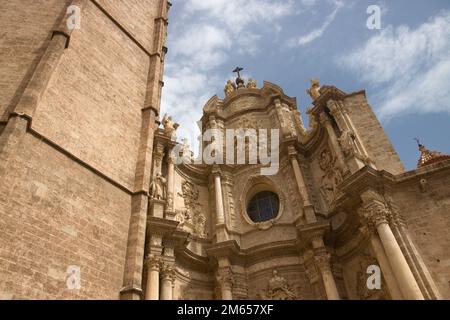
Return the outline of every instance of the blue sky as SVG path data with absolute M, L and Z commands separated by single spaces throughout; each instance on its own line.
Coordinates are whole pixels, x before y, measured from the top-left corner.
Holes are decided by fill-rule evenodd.
M 403 0 L 380 1 L 344 0 L 172 0 L 173 5 L 170 12 L 169 37 L 168 41 L 169 53 L 166 60 L 165 86 L 163 94 L 162 109 L 173 117 L 180 124 L 179 135 L 192 140 L 197 133 L 195 122 L 200 119 L 203 105 L 215 94 L 223 98 L 223 88 L 227 79 L 233 79 L 232 71 L 237 65 L 245 67 L 243 78 L 253 77 L 260 86 L 264 80 L 279 84 L 288 95 L 297 97 L 299 109 L 304 113 L 311 101 L 304 91 L 310 86 L 309 79 L 319 77 L 322 84 L 334 85 L 348 93 L 365 89 L 369 100 L 407 169 L 414 169 L 419 155 L 413 138 L 418 137 L 430 149 L 450 153 L 450 0 L 409 1 Z M 369 5 L 378 5 L 381 9 L 382 30 L 368 30 L 366 23 L 369 16 L 366 11 Z

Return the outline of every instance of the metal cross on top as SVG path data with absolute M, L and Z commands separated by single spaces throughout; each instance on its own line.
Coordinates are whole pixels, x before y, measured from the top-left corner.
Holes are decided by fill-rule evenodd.
M 244 68 L 238 67 L 237 66 L 235 70 L 233 70 L 233 73 L 237 73 L 239 79 L 240 77 L 240 72 L 244 70 Z

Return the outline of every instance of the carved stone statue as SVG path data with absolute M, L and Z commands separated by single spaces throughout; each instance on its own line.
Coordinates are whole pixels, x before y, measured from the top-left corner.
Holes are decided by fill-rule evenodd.
M 150 194 L 152 198 L 152 199 L 161 200 L 165 200 L 166 198 L 166 179 L 159 173 L 157 173 L 151 184 L 150 189 Z
M 168 116 L 166 113 L 163 118 L 162 123 L 164 127 L 164 131 L 166 135 L 167 136 L 172 137 L 172 136 L 178 128 L 180 124 L 174 123 L 171 116 Z
M 252 89 L 258 88 L 257 87 L 257 86 L 256 82 L 252 79 L 251 78 L 249 80 L 248 79 L 247 88 Z
M 199 213 L 196 215 L 195 224 L 195 234 L 202 238 L 205 238 L 206 236 L 206 219 L 205 215 Z
M 341 143 L 342 150 L 345 156 L 355 155 L 356 151 L 355 141 L 356 137 L 355 135 L 352 131 L 345 129 L 342 133 L 340 138 L 339 139 L 340 145 Z
M 273 277 L 269 281 L 268 288 L 266 296 L 268 300 L 296 300 L 297 297 L 293 290 L 290 288 L 286 279 L 278 275 L 278 271 L 274 270 L 273 273 Z
M 320 168 L 324 171 L 321 181 L 320 193 L 324 199 L 330 206 L 336 198 L 337 194 L 337 185 L 342 181 L 339 171 L 336 167 L 336 158 L 334 158 L 329 150 L 325 149 L 320 155 L 319 160 L 319 164 Z
M 312 79 L 311 82 L 311 88 L 305 91 L 311 96 L 311 97 L 314 101 L 315 100 L 320 97 L 321 93 L 320 92 L 321 87 L 320 86 L 319 79 Z
M 232 93 L 236 90 L 236 85 L 230 80 L 228 80 L 225 86 L 224 91 L 226 96 L 230 95 Z

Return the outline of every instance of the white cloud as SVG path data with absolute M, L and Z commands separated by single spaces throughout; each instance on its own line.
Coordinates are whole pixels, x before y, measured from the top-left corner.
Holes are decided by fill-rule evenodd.
M 362 80 L 379 88 L 379 92 L 376 99 L 379 103 L 379 112 L 382 117 L 388 118 L 403 112 L 425 112 L 450 111 L 450 92 L 447 87 L 450 82 L 450 12 L 444 12 L 411 31 L 406 25 L 395 28 L 391 26 L 369 39 L 362 47 L 358 48 L 351 53 L 338 58 L 336 62 L 359 76 Z
M 342 1 L 334 1 L 335 7 L 332 13 L 328 15 L 322 25 L 318 28 L 312 31 L 305 35 L 295 38 L 290 39 L 288 42 L 288 46 L 291 47 L 302 46 L 307 44 L 321 37 L 335 19 L 338 13 L 344 5 Z M 303 0 L 302 2 L 308 6 L 314 5 L 315 1 L 309 0 Z
M 209 24 L 195 24 L 187 27 L 184 33 L 173 42 L 173 55 L 179 58 L 184 58 L 188 59 L 189 64 L 205 70 L 214 68 L 222 63 L 227 57 L 227 50 L 231 48 L 232 42 L 227 31 Z
M 200 14 L 208 19 L 212 19 L 221 24 L 234 33 L 238 34 L 247 28 L 249 24 L 255 23 L 259 24 L 276 20 L 281 17 L 288 15 L 292 12 L 293 4 L 293 0 L 283 1 L 257 0 L 216 0 L 212 1 L 198 0 L 188 0 L 186 4 L 187 14 L 193 14 L 201 17 Z
M 266 31 L 276 34 L 281 31 L 279 23 L 281 18 L 294 14 L 294 0 L 288 0 L 183 0 L 174 3 L 181 11 L 176 20 L 171 21 L 171 32 L 169 32 L 169 44 L 170 52 L 166 62 L 165 79 L 165 86 L 162 99 L 162 113 L 170 113 L 181 126 L 178 130 L 178 136 L 188 138 L 195 152 L 197 144 L 193 138 L 199 133 L 196 123 L 202 116 L 202 107 L 217 90 L 225 85 L 225 76 L 209 76 L 213 74 L 218 74 L 217 68 L 226 63 L 231 64 L 230 60 L 231 56 L 248 54 L 253 55 L 258 52 L 258 44 L 261 39 L 261 32 Z

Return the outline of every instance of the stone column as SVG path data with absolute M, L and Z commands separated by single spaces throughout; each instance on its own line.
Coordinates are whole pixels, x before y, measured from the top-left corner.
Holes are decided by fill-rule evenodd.
M 213 171 L 215 186 L 215 193 L 216 213 L 216 224 L 218 225 L 222 225 L 225 223 L 224 212 L 223 197 L 221 180 L 221 176 L 219 171 L 215 171 L 214 173 Z
M 346 170 L 346 166 L 344 158 L 344 156 L 340 147 L 339 142 L 333 127 L 331 123 L 331 121 L 327 114 L 321 112 L 320 117 L 320 121 L 322 125 L 324 125 L 327 131 L 329 138 L 330 143 L 333 150 L 336 155 L 338 163 L 339 168 L 341 169 L 343 174 Z
M 340 298 L 336 283 L 332 272 L 331 263 L 331 255 L 328 253 L 322 238 L 323 236 L 312 238 L 312 244 L 314 252 L 314 259 L 317 266 L 320 272 L 328 300 L 340 300 Z
M 386 286 L 393 300 L 402 300 L 403 298 L 396 279 L 391 267 L 389 263 L 388 257 L 387 257 L 380 239 L 376 232 L 371 232 L 368 227 L 364 226 L 359 229 L 361 233 L 370 239 L 371 248 L 377 261 L 380 265 L 384 280 L 386 281 Z
M 164 265 L 162 269 L 161 276 L 161 300 L 173 300 L 173 285 L 175 278 L 175 274 L 172 266 L 170 265 Z
M 294 146 L 289 146 L 288 149 L 290 160 L 294 173 L 298 188 L 303 201 L 303 206 L 305 214 L 305 217 L 308 223 L 313 223 L 317 221 L 315 214 L 314 209 L 311 203 L 306 184 L 301 171 L 297 158 L 298 154 Z
M 394 275 L 387 256 L 384 250 L 381 242 L 377 234 L 371 233 L 370 238 L 371 246 L 377 260 L 380 265 L 383 275 L 383 277 L 387 283 L 385 283 L 393 300 L 402 300 L 402 295 L 396 279 Z
M 151 254 L 147 256 L 145 263 L 147 268 L 147 284 L 146 289 L 145 300 L 159 300 L 159 285 L 160 267 L 161 261 L 160 257 Z
M 222 300 L 233 300 L 232 291 L 233 283 L 234 281 L 231 270 L 229 268 L 225 268 L 220 270 L 219 269 L 216 279 L 218 286 L 220 287 L 221 297 Z
M 362 212 L 364 216 L 367 220 L 370 228 L 378 233 L 382 244 L 388 258 L 394 274 L 398 282 L 401 291 L 404 298 L 408 300 L 423 300 L 424 298 L 411 270 L 392 231 L 389 225 L 389 211 L 381 200 L 380 196 L 371 191 L 367 191 L 361 196 L 364 206 Z

